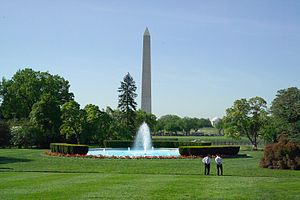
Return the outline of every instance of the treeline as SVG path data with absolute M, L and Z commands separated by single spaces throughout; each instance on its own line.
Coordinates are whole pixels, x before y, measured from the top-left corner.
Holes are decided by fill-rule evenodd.
M 135 99 L 137 96 L 135 82 L 129 73 L 125 76 L 118 89 L 119 95 L 117 110 L 109 107 L 105 109 L 100 109 L 97 105 L 89 104 L 81 108 L 78 102 L 74 101 L 74 94 L 69 91 L 70 86 L 69 82 L 62 77 L 45 72 L 35 71 L 29 68 L 26 68 L 15 73 L 12 78 L 8 80 L 3 77 L 0 83 L 0 146 L 6 146 L 29 147 L 48 148 L 50 143 L 55 142 L 59 142 L 91 144 L 98 144 L 102 145 L 104 140 L 127 139 L 133 139 L 138 128 L 144 121 L 148 124 L 153 132 L 176 132 L 181 131 L 187 133 L 192 129 L 196 130 L 203 127 L 211 126 L 208 119 L 187 118 L 181 118 L 175 115 L 167 115 L 158 119 L 155 115 L 147 113 L 137 109 Z
M 156 133 L 162 135 L 173 133 L 178 134 L 176 133 L 181 132 L 185 135 L 190 135 L 191 131 L 197 132 L 200 129 L 204 127 L 212 127 L 211 123 L 209 119 L 184 117 L 182 118 L 176 115 L 166 115 L 161 117 L 157 120 L 156 129 Z

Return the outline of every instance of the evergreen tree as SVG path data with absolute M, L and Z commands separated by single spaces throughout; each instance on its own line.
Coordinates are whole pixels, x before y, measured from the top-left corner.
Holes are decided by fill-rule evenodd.
M 118 107 L 123 114 L 122 121 L 126 128 L 127 134 L 129 136 L 133 136 L 135 133 L 135 119 L 136 115 L 135 110 L 136 112 L 137 102 L 136 104 L 135 99 L 137 96 L 136 92 L 137 86 L 136 88 L 135 82 L 132 77 L 128 72 L 127 75 L 124 77 L 120 87 L 118 88 L 119 96 Z

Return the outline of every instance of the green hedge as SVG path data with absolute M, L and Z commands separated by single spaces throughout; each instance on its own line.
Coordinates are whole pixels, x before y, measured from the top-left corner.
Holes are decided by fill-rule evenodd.
M 124 148 L 131 147 L 133 145 L 133 141 L 129 140 L 104 140 L 104 147 L 119 148 Z
M 185 141 L 187 142 L 170 141 L 158 141 L 158 140 L 153 142 L 153 146 L 156 148 L 178 148 L 180 146 L 210 146 L 211 144 L 211 142 L 193 142 Z
M 207 154 L 214 155 L 219 154 L 229 156 L 233 156 L 238 154 L 240 147 L 241 146 L 180 146 L 179 149 L 180 154 L 183 156 L 204 156 L 209 155 Z
M 89 149 L 87 145 L 68 144 L 66 144 L 68 143 L 51 143 L 50 146 L 51 152 L 55 153 L 70 154 L 80 154 L 84 155 L 87 154 L 88 150 Z
M 211 142 L 188 142 L 190 141 L 184 142 L 173 141 L 159 140 L 154 140 L 152 143 L 153 147 L 158 148 L 177 148 L 180 146 L 210 146 L 211 144 Z M 104 143 L 105 147 L 118 148 L 123 148 L 132 147 L 134 141 L 128 140 L 105 140 Z
M 178 138 L 154 138 L 151 140 L 155 142 L 156 141 L 178 141 Z

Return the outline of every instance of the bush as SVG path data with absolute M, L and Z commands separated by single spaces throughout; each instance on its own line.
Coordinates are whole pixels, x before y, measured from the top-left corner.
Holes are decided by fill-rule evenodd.
M 89 149 L 87 145 L 68 144 L 65 143 L 51 143 L 50 146 L 51 152 L 55 153 L 70 154 L 80 154 L 84 155 L 87 154 L 88 150 Z
M 228 156 L 233 156 L 238 154 L 240 147 L 241 146 L 180 146 L 179 149 L 180 154 L 183 156 L 205 156 L 211 154 L 209 155 L 214 155 L 218 154 Z
M 260 163 L 261 166 L 265 168 L 276 169 L 288 169 L 299 170 L 300 168 L 300 147 L 299 143 L 296 142 L 288 139 L 286 135 L 281 135 L 277 143 L 274 143 L 266 146 L 264 150 L 264 155 Z
M 186 142 L 170 141 L 158 141 L 158 140 L 153 142 L 153 146 L 156 148 L 178 148 L 180 146 L 210 146 L 211 144 L 211 142 L 192 142 L 188 141 Z
M 119 148 L 124 148 L 131 147 L 133 145 L 133 141 L 131 140 L 104 140 L 104 147 Z
M 158 141 L 178 141 L 178 138 L 153 138 L 152 140 L 153 142 Z
M 26 148 L 34 146 L 36 143 L 36 137 L 37 133 L 36 129 L 27 122 L 25 122 L 20 125 L 16 126 L 12 126 L 10 130 L 11 134 L 11 144 L 19 148 L 25 147 Z

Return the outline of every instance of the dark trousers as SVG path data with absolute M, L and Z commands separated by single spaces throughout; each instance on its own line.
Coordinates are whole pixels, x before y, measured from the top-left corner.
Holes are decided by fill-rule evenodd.
M 209 175 L 210 171 L 210 164 L 205 164 L 205 175 Z
M 222 176 L 223 174 L 223 169 L 222 164 L 218 164 L 220 165 L 217 164 L 217 176 L 218 175 L 220 175 L 220 171 Z

